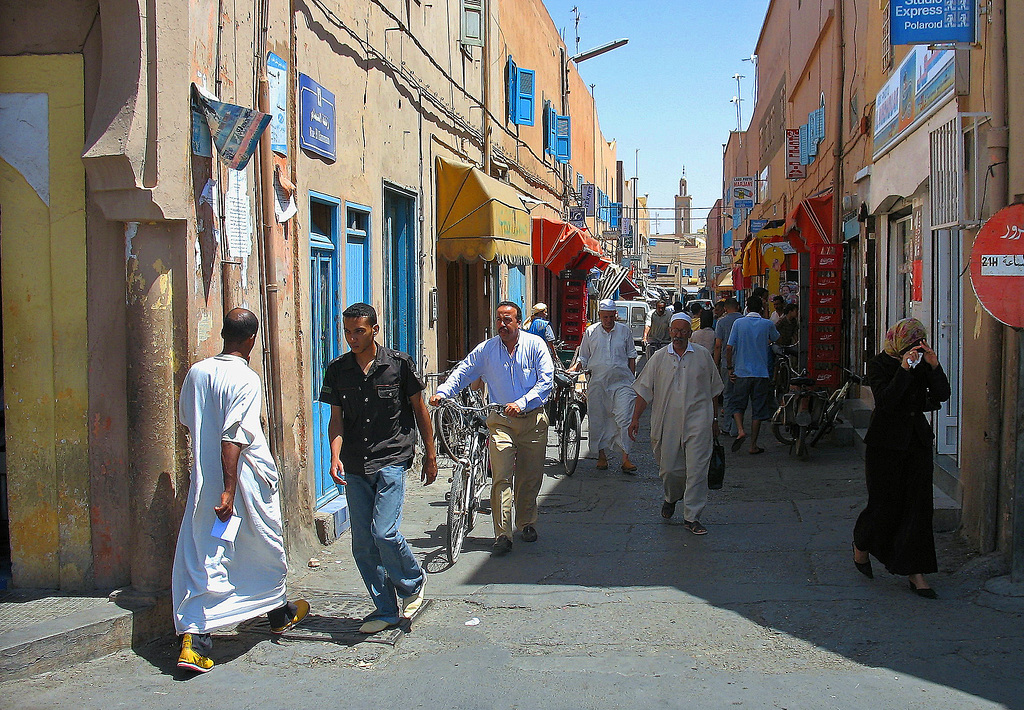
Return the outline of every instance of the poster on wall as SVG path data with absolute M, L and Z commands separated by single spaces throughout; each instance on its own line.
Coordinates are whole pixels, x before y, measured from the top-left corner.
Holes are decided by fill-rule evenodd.
M 955 79 L 955 51 L 916 46 L 907 56 L 876 96 L 873 147 L 873 159 L 877 159 L 911 129 L 934 113 L 953 94 Z
M 273 152 L 283 156 L 287 156 L 287 63 L 272 52 L 268 54 L 266 71 L 269 87 L 270 108 L 272 117 L 270 126 L 271 134 L 271 148 Z

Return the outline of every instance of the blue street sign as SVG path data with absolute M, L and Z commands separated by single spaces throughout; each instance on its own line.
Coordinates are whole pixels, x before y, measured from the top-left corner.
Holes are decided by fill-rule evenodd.
M 288 95 L 287 78 L 287 63 L 273 52 L 268 53 L 266 71 L 269 85 L 270 109 L 272 120 L 270 127 L 271 133 L 271 150 L 283 156 L 287 156 L 287 99 Z
M 767 219 L 755 219 L 750 221 L 750 230 L 752 235 L 756 235 L 759 231 L 765 227 L 768 221 Z
M 972 43 L 976 41 L 976 23 L 977 13 L 976 0 L 890 0 L 890 12 L 891 44 L 898 45 L 948 43 Z
M 336 146 L 335 95 L 301 72 L 299 78 L 300 108 L 300 147 L 332 160 L 336 159 Z

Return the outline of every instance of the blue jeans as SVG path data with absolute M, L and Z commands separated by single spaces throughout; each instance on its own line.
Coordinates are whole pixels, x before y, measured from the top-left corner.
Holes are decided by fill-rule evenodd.
M 353 474 L 345 477 L 347 485 L 339 488 L 346 494 L 351 521 L 352 545 L 354 560 L 377 610 L 364 620 L 380 619 L 393 624 L 398 623 L 401 613 L 396 596 L 409 597 L 417 594 L 425 579 L 425 574 L 399 530 L 404 494 L 404 482 L 408 464 L 388 466 L 373 474 L 367 475 Z

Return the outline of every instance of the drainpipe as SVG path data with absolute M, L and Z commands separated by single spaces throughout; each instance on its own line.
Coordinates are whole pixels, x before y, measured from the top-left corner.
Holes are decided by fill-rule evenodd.
M 844 0 L 838 0 L 836 4 L 837 18 L 837 25 L 835 85 L 838 92 L 835 121 L 836 129 L 836 141 L 834 149 L 833 230 L 833 242 L 839 244 L 843 243 L 842 232 L 842 200 L 845 187 L 844 180 L 843 118 L 845 113 L 844 106 L 845 66 L 845 9 Z
M 277 244 L 274 229 L 276 222 L 273 203 L 274 197 L 273 173 L 274 167 L 271 146 L 271 130 L 263 130 L 259 146 L 259 171 L 262 217 L 262 256 L 266 281 L 264 285 L 265 309 L 264 327 L 268 342 L 269 356 L 267 375 L 271 383 L 268 407 L 274 455 L 280 461 L 284 451 L 279 315 L 279 292 L 277 262 Z M 270 113 L 269 84 L 265 72 L 261 67 L 259 77 L 258 109 L 265 113 Z
M 988 416 L 996 416 L 1001 423 L 1000 440 L 997 444 L 998 461 L 987 461 L 986 474 L 991 476 L 997 501 L 1003 497 L 1002 492 L 1011 486 L 1012 502 L 1004 509 L 996 503 L 991 506 L 992 517 L 990 525 L 994 548 L 1009 537 L 1011 571 L 1009 580 L 1018 587 L 1024 583 L 1024 434 L 1019 430 L 1024 414 L 1024 331 L 1017 331 L 1016 336 L 992 321 L 991 376 L 997 383 L 1001 377 L 1008 398 L 1002 411 L 997 401 L 990 400 Z M 1009 134 L 1007 124 L 1007 53 L 1006 0 L 992 0 L 989 6 L 989 62 L 991 69 L 990 105 L 992 114 L 987 139 L 989 150 L 989 173 L 992 214 L 1008 205 L 1008 152 Z M 1009 530 L 1000 532 L 997 520 L 1002 519 L 1007 512 L 1010 516 Z M 1011 479 L 1005 483 L 999 479 L 1004 475 Z
M 490 1 L 484 1 L 484 20 L 482 30 L 482 38 L 483 42 L 481 62 L 482 66 L 481 79 L 482 127 L 483 143 L 483 171 L 489 178 L 491 174 L 491 140 L 492 128 L 490 124 L 489 104 L 490 70 Z

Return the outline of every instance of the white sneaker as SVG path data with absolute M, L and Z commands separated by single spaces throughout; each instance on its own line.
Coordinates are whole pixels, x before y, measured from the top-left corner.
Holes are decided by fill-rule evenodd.
M 418 592 L 412 596 L 401 598 L 402 616 L 407 619 L 412 619 L 422 607 L 425 599 L 426 574 Z
M 367 635 L 378 633 L 396 625 L 380 619 L 373 619 L 362 624 L 359 629 L 359 632 Z

